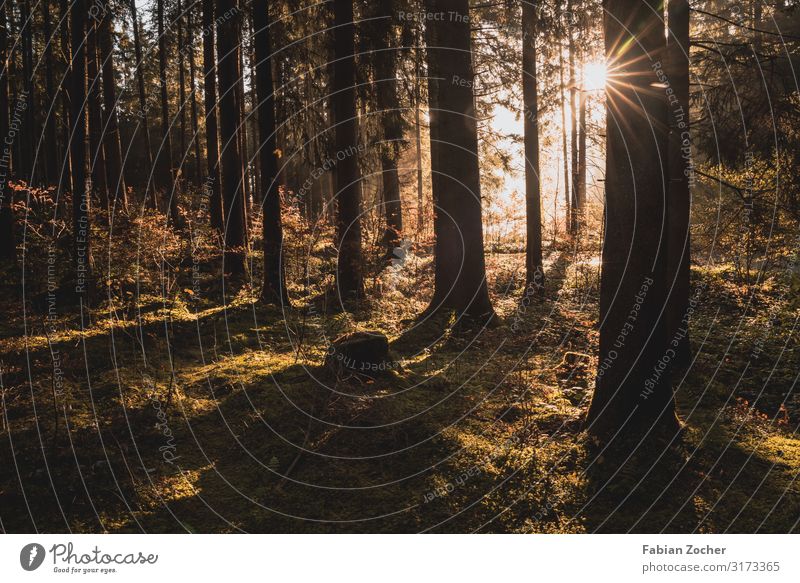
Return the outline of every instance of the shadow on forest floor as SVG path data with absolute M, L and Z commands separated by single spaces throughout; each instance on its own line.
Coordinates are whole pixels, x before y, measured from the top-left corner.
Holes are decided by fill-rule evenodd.
M 284 321 L 280 312 L 241 300 L 224 310 L 210 306 L 196 314 L 185 306 L 144 306 L 142 321 L 112 322 L 99 316 L 85 333 L 64 331 L 48 340 L 35 326 L 27 338 L 9 336 L 1 340 L 4 461 L 0 474 L 0 517 L 4 531 L 293 532 L 625 532 L 629 531 L 706 532 L 788 532 L 800 514 L 796 478 L 800 463 L 796 410 L 777 418 L 776 399 L 763 397 L 755 407 L 737 396 L 768 376 L 756 374 L 742 382 L 734 357 L 749 350 L 748 341 L 729 347 L 734 320 L 721 318 L 716 297 L 701 306 L 691 332 L 703 341 L 693 369 L 676 393 L 685 428 L 681 443 L 646 442 L 624 464 L 599 450 L 581 430 L 591 393 L 597 345 L 596 290 L 573 258 L 562 252 L 547 263 L 547 295 L 520 306 L 519 256 L 489 256 L 490 281 L 500 324 L 453 334 L 444 321 L 431 321 L 409 330 L 377 300 L 370 313 L 356 318 L 297 310 Z M 387 330 L 402 369 L 374 379 L 331 379 L 319 369 L 330 338 L 354 327 Z M 787 375 L 773 378 L 768 395 L 789 391 L 788 374 L 798 369 L 795 355 L 778 365 Z M 779 329 L 767 342 L 778 344 L 786 340 Z M 54 357 L 63 376 L 54 375 Z

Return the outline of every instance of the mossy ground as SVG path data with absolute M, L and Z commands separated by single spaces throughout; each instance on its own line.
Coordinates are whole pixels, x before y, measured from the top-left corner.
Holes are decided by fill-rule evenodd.
M 244 286 L 226 306 L 177 287 L 167 303 L 159 295 L 99 306 L 85 332 L 76 331 L 73 317 L 60 323 L 56 334 L 44 335 L 41 313 L 28 309 L 26 335 L 18 298 L 9 298 L 4 309 L 16 315 L 2 325 L 2 463 L 0 467 L 0 518 L 4 531 L 81 532 L 597 532 L 790 532 L 800 517 L 800 441 L 795 434 L 800 416 L 795 386 L 799 365 L 797 315 L 778 280 L 750 296 L 732 283 L 726 269 L 694 270 L 694 282 L 707 284 L 691 329 L 696 362 L 677 386 L 678 409 L 686 429 L 676 441 L 644 440 L 632 454 L 621 457 L 591 441 L 581 427 L 591 395 L 597 343 L 597 262 L 591 256 L 577 262 L 568 252 L 551 251 L 546 296 L 521 309 L 521 255 L 490 255 L 490 281 L 499 319 L 489 326 L 451 329 L 441 320 L 414 326 L 412 320 L 425 306 L 426 264 L 406 283 L 388 279 L 371 285 L 371 299 L 354 315 L 325 313 L 308 297 L 290 312 L 260 305 Z M 355 328 L 385 331 L 403 368 L 376 379 L 329 379 L 319 368 L 330 338 Z M 54 392 L 53 354 L 57 354 L 64 381 Z

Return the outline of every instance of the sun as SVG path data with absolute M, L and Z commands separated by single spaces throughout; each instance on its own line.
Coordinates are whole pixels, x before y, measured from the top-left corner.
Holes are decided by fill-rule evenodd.
M 591 62 L 584 65 L 584 78 L 583 83 L 585 91 L 596 91 L 604 89 L 607 81 L 607 67 L 605 62 Z

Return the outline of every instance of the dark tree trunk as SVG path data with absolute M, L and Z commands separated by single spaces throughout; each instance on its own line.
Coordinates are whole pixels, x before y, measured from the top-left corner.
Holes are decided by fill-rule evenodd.
M 652 65 L 665 56 L 664 24 L 659 1 L 606 0 L 604 21 L 606 58 L 609 63 L 626 63 L 624 82 L 610 82 L 607 94 L 606 224 L 603 249 L 600 300 L 600 353 L 596 387 L 588 415 L 589 431 L 606 439 L 620 430 L 628 435 L 661 426 L 666 430 L 676 430 L 678 426 L 669 369 L 660 363 L 668 354 L 666 317 L 661 316 L 667 297 L 667 177 L 666 173 L 667 133 L 666 102 L 664 93 L 652 89 L 660 81 Z
M 27 106 L 23 112 L 24 128 L 20 133 L 20 163 L 15 170 L 18 177 L 30 184 L 38 184 L 37 170 L 34 166 L 36 138 L 39 134 L 36 128 L 36 102 L 33 63 L 33 41 L 34 25 L 30 8 L 30 0 L 23 0 L 20 4 L 20 31 L 22 39 L 22 68 L 24 95 Z
M 103 146 L 103 131 L 100 89 L 101 81 L 99 70 L 97 54 L 98 50 L 98 32 L 99 24 L 95 17 L 91 15 L 88 24 L 86 53 L 87 57 L 89 136 L 90 150 L 90 170 L 92 185 L 92 190 L 99 198 L 102 209 L 109 210 L 109 196 L 106 172 L 105 154 Z
M 198 187 L 201 183 L 201 157 L 198 116 L 196 76 L 195 50 L 195 9 L 193 6 L 188 15 L 188 27 L 187 27 L 189 58 L 190 83 L 192 132 L 194 151 L 193 180 Z
M 16 246 L 12 191 L 9 187 L 9 180 L 11 176 L 12 149 L 5 141 L 5 136 L 9 136 L 9 105 L 8 46 L 9 37 L 8 28 L 7 9 L 9 2 L 3 2 L 0 6 L 0 68 L 0 121 L 0 136 L 4 136 L 0 152 L 0 261 L 7 262 L 14 262 L 16 258 Z
M 669 154 L 670 179 L 669 186 L 670 207 L 668 211 L 669 235 L 668 281 L 671 288 L 668 310 L 670 343 L 675 352 L 674 363 L 679 368 L 686 368 L 690 363 L 689 316 L 690 274 L 690 177 L 693 169 L 691 159 L 689 85 L 689 34 L 690 12 L 688 0 L 670 0 L 668 7 L 668 19 L 670 31 L 668 42 L 669 80 L 674 93 L 674 100 L 669 106 L 670 137 Z
M 336 188 L 338 200 L 337 224 L 339 251 L 336 281 L 339 295 L 343 303 L 348 303 L 363 296 L 362 252 L 360 211 L 361 203 L 361 176 L 359 166 L 358 120 L 356 110 L 355 65 L 355 32 L 352 0 L 334 0 L 334 71 L 332 105 L 335 124 L 335 145 L 337 157 L 336 174 Z
M 279 184 L 279 161 L 277 151 L 275 107 L 275 98 L 271 65 L 272 53 L 269 23 L 269 2 L 265 0 L 256 0 L 253 9 L 253 18 L 256 70 L 257 112 L 260 147 L 259 151 L 262 186 L 267 189 L 263 196 L 263 217 L 262 221 L 264 252 L 264 283 L 261 296 L 264 302 L 287 306 L 289 301 L 285 285 L 282 248 L 283 240 Z
M 585 209 L 587 192 L 587 130 L 586 126 L 587 120 L 587 96 L 582 76 L 581 86 L 579 90 L 578 107 L 579 111 L 578 124 L 579 135 L 578 140 L 577 198 L 579 213 L 579 220 L 583 219 L 583 213 Z
M 424 203 L 422 137 L 421 117 L 422 97 L 422 83 L 423 75 L 422 71 L 423 57 L 422 49 L 424 41 L 422 34 L 422 27 L 418 24 L 415 36 L 417 45 L 414 50 L 415 66 L 414 95 L 415 119 L 415 149 L 417 188 L 417 234 L 421 237 L 424 227 Z
M 205 193 L 207 192 L 209 197 L 210 215 L 212 227 L 221 231 L 223 227 L 223 208 L 221 196 L 219 150 L 217 116 L 216 67 L 215 44 L 214 0 L 203 0 L 203 49 L 204 95 L 206 139 L 207 173 Z
M 117 93 L 114 63 L 111 4 L 106 0 L 104 7 L 104 13 L 99 24 L 99 46 L 102 66 L 103 86 L 103 96 L 105 108 L 106 122 L 103 133 L 103 138 L 106 162 L 106 175 L 112 198 L 112 208 L 119 205 L 123 208 L 127 208 L 127 195 L 122 162 L 121 144 L 117 111 Z
M 42 6 L 42 12 L 44 43 L 45 87 L 45 103 L 44 112 L 46 116 L 44 131 L 43 153 L 44 157 L 44 178 L 47 185 L 56 183 L 58 173 L 59 146 L 56 134 L 56 94 L 53 77 L 53 44 L 55 40 L 52 35 L 51 10 L 50 0 L 41 0 Z
M 376 74 L 377 106 L 381 116 L 383 135 L 383 143 L 380 150 L 383 190 L 383 201 L 386 219 L 386 229 L 384 235 L 387 260 L 392 260 L 396 255 L 395 251 L 401 244 L 403 236 L 402 206 L 397 162 L 403 135 L 402 118 L 398 93 L 396 66 L 398 46 L 393 31 L 394 22 L 393 16 L 396 12 L 395 1 L 385 0 L 379 4 L 379 44 L 376 59 Z
M 139 104 L 139 113 L 146 151 L 147 170 L 157 176 L 152 180 L 147 180 L 145 196 L 148 204 L 151 208 L 158 208 L 158 202 L 157 173 L 154 167 L 154 158 L 149 126 L 149 116 L 143 69 L 144 65 L 139 30 L 139 23 L 136 6 L 136 0 L 130 0 L 135 54 Z
M 166 68 L 167 52 L 164 22 L 165 17 L 164 10 L 164 0 L 157 0 L 157 18 L 159 58 L 159 67 L 162 135 L 162 146 L 158 157 L 160 169 L 161 184 L 165 187 L 164 194 L 168 197 L 169 217 L 172 224 L 176 226 L 182 226 L 182 221 L 178 208 L 177 193 L 173 172 L 172 145 L 171 140 Z
M 72 43 L 71 76 L 71 134 L 70 145 L 72 164 L 73 238 L 74 282 L 74 292 L 82 302 L 88 301 L 89 293 L 90 263 L 90 236 L 89 219 L 90 191 L 86 183 L 86 148 L 87 128 L 86 105 L 86 30 L 89 18 L 86 0 L 73 0 L 70 11 Z
M 69 92 L 72 85 L 71 74 L 71 69 L 68 64 L 64 80 L 59 89 L 63 123 L 62 140 L 64 155 L 60 162 L 58 188 L 60 201 L 62 194 L 71 189 L 72 180 L 70 155 L 71 127 L 70 123 L 71 115 Z M 61 21 L 60 40 L 61 52 L 68 61 L 71 54 L 69 20 L 69 0 L 60 0 L 59 4 Z
M 579 161 L 578 136 L 577 85 L 575 45 L 573 26 L 573 22 L 567 22 L 568 45 L 570 112 L 570 143 L 571 165 L 572 171 L 570 197 L 571 204 L 570 225 L 570 232 L 574 234 L 578 233 L 578 226 L 581 209 L 578 190 L 579 181 L 578 172 Z M 568 0 L 567 13 L 572 18 L 574 5 L 572 0 Z
M 243 181 L 239 131 L 239 114 L 240 110 L 237 98 L 238 74 L 240 20 L 237 0 L 220 0 L 216 3 L 220 14 L 234 14 L 229 18 L 218 21 L 218 70 L 220 95 L 219 104 L 219 114 L 221 143 L 222 187 L 225 222 L 224 232 L 225 250 L 225 271 L 237 277 L 245 274 L 246 240 L 244 222 Z
M 563 167 L 565 206 L 565 229 L 568 233 L 571 232 L 571 219 L 572 215 L 571 210 L 572 206 L 571 201 L 571 190 L 569 166 L 569 153 L 567 132 L 566 111 L 567 104 L 566 95 L 566 90 L 564 78 L 564 71 L 565 65 L 563 57 L 563 52 L 559 49 L 559 60 L 561 115 L 561 123 Z
M 186 109 L 187 104 L 186 97 L 185 60 L 186 62 L 185 49 L 183 19 L 183 8 L 181 0 L 178 0 L 176 21 L 177 25 L 178 73 L 179 81 L 179 124 L 180 128 L 179 145 L 179 156 L 178 158 L 179 166 L 176 170 L 177 174 L 175 179 L 182 184 L 186 183 L 183 176 L 188 154 L 186 147 L 186 132 L 187 128 Z
M 489 297 L 485 271 L 476 110 L 473 89 L 474 78 L 468 0 L 425 0 L 426 12 L 448 14 L 448 18 L 426 22 L 433 33 L 428 40 L 428 60 L 429 78 L 434 79 L 431 108 L 431 150 L 435 213 L 434 227 L 436 235 L 435 258 L 435 287 L 433 300 L 427 311 L 452 310 L 458 314 L 478 318 L 492 317 L 494 313 Z
M 522 45 L 522 76 L 524 111 L 524 134 L 526 205 L 526 295 L 532 293 L 541 294 L 544 286 L 544 277 L 542 249 L 541 200 L 539 145 L 537 67 L 536 59 L 537 13 L 537 6 L 527 1 L 522 5 L 522 28 L 523 32 Z
M 240 142 L 240 156 L 242 167 L 242 194 L 240 198 L 244 220 L 244 234 L 245 240 L 249 240 L 249 205 L 251 200 L 249 163 L 247 129 L 246 103 L 244 87 L 244 65 L 243 56 L 244 48 L 242 42 L 242 19 L 239 23 L 237 54 L 237 68 L 236 101 L 238 105 L 238 118 L 237 135 Z

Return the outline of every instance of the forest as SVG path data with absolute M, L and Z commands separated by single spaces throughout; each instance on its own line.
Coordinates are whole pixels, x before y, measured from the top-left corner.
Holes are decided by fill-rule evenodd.
M 781 0 L 0 0 L 0 533 L 788 533 L 800 531 L 800 84 L 800 1 Z

